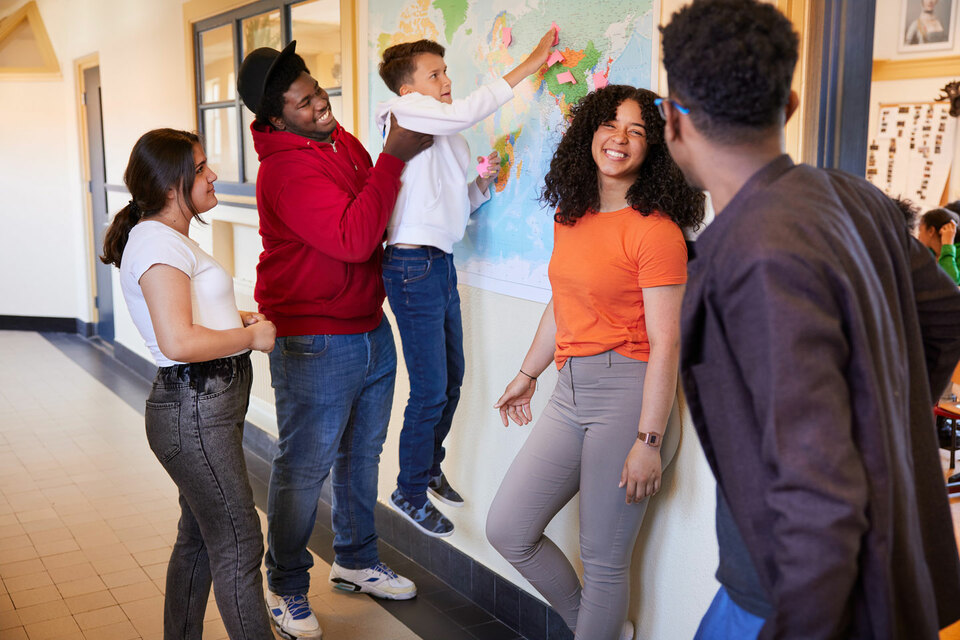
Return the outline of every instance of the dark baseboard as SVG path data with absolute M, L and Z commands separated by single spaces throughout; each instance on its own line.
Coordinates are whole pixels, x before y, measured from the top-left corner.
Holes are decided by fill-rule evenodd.
M 118 342 L 113 342 L 113 356 L 120 362 L 141 376 L 149 381 L 153 381 L 157 374 L 158 368 L 154 363 L 146 359 Z
M 88 323 L 77 318 L 34 316 L 22 316 L 0 315 L 0 330 L 34 331 L 48 333 L 72 333 L 89 338 L 95 335 L 96 327 L 95 323 Z
M 572 640 L 573 635 L 558 614 L 550 607 L 443 540 L 426 536 L 398 514 L 381 503 L 376 503 L 375 514 L 378 536 L 385 543 L 461 595 L 463 604 L 472 604 L 528 640 Z M 124 375 L 122 365 L 142 377 L 141 385 L 153 380 L 157 370 L 154 363 L 118 343 L 114 343 L 111 350 L 99 347 L 99 355 L 72 343 L 68 337 L 48 334 L 47 338 L 99 378 L 133 406 L 142 411 L 142 391 L 125 393 L 124 384 L 131 384 L 128 373 Z M 251 469 L 263 482 L 261 499 L 265 500 L 266 486 L 269 480 L 269 466 L 277 451 L 277 437 L 247 421 L 244 432 L 244 449 L 258 460 L 259 469 Z M 326 531 L 315 531 L 314 538 L 324 538 L 325 553 L 315 549 L 322 556 L 332 553 L 331 509 L 330 482 L 324 482 L 315 525 Z M 45 329 L 47 333 L 79 333 L 80 323 L 69 318 L 70 329 L 64 323 L 58 324 L 59 329 Z M 38 330 L 27 321 L 14 327 L 4 325 L 4 318 L 31 320 L 12 316 L 0 316 L 0 329 Z M 399 620 L 404 621 L 404 609 L 391 606 L 382 602 Z M 436 607 L 453 607 L 461 602 L 438 601 Z M 416 630 L 417 626 L 410 621 L 407 625 Z
M 0 330 L 11 330 L 45 332 L 64 333 L 80 333 L 80 326 L 87 324 L 75 318 L 57 317 L 0 315 Z M 86 327 L 81 335 L 86 335 Z
M 76 326 L 75 332 L 79 335 L 88 338 L 90 338 L 96 335 L 96 324 L 83 321 L 75 318 Z

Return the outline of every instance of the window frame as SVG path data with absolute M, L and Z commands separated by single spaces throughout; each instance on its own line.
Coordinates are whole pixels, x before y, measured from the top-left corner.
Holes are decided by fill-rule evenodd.
M 243 181 L 247 178 L 243 116 L 245 107 L 238 93 L 231 99 L 204 103 L 204 65 L 202 39 L 203 33 L 225 26 L 230 25 L 233 42 L 234 71 L 237 78 L 243 55 L 242 23 L 245 19 L 279 10 L 280 19 L 281 47 L 285 47 L 292 39 L 292 26 L 291 11 L 293 6 L 309 0 L 258 0 L 249 4 L 192 23 L 195 105 L 196 129 L 204 139 L 208 133 L 205 129 L 204 115 L 208 111 L 236 107 L 234 125 L 237 142 L 237 158 L 238 182 L 218 179 L 217 188 L 220 193 L 227 195 L 254 197 L 256 192 L 255 176 L 249 176 L 250 182 Z M 341 74 L 341 84 L 337 87 L 323 87 L 331 97 L 342 96 L 344 79 Z M 343 14 L 340 10 L 341 50 L 343 49 Z

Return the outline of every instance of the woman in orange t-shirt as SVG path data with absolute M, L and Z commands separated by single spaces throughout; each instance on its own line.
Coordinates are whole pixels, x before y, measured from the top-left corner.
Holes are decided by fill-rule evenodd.
M 630 560 L 649 497 L 659 490 L 662 469 L 675 452 L 679 434 L 664 431 L 675 399 L 679 352 L 679 315 L 686 275 L 686 247 L 681 227 L 697 227 L 703 220 L 703 195 L 687 185 L 664 145 L 664 125 L 650 91 L 617 84 L 592 92 L 572 109 L 572 120 L 552 160 L 542 199 L 556 208 L 555 242 L 549 270 L 553 294 L 520 370 L 496 404 L 505 427 L 510 419 L 521 426 L 532 421 L 530 403 L 539 374 L 555 361 L 560 376 L 551 400 L 506 474 L 488 515 L 487 536 L 491 543 L 549 601 L 580 640 L 620 640 L 633 638 L 633 624 L 626 622 Z M 543 531 L 551 519 L 575 494 L 580 493 L 580 537 L 584 575 L 582 587 L 573 566 Z

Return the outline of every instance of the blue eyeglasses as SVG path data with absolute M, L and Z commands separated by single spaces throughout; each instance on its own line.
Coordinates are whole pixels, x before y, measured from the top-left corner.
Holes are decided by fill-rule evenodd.
M 669 98 L 658 98 L 654 100 L 655 107 L 656 106 L 661 117 L 666 121 L 667 117 L 664 108 L 664 103 L 669 103 L 681 113 L 685 115 L 689 115 L 690 109 Z

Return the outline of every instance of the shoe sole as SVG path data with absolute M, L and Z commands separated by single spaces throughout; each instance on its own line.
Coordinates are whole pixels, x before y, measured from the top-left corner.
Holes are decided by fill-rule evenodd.
M 432 496 L 437 500 L 442 503 L 455 508 L 460 508 L 464 506 L 464 501 L 456 502 L 448 499 L 433 490 L 433 489 L 428 486 L 427 493 Z
M 451 529 L 449 532 L 443 533 L 438 533 L 430 531 L 425 528 L 410 516 L 397 506 L 395 504 L 392 499 L 388 499 L 388 506 L 405 519 L 412 524 L 423 533 L 431 537 L 442 538 L 451 536 L 455 529 Z
M 275 630 L 278 635 L 285 640 L 322 640 L 322 630 L 316 635 L 294 635 L 283 629 L 273 616 L 268 607 L 268 615 Z
M 402 593 L 396 594 L 379 590 L 365 589 L 360 585 L 339 577 L 328 579 L 334 588 L 343 591 L 353 593 L 366 593 L 372 596 L 382 599 L 401 601 L 402 600 L 408 600 L 414 598 L 417 594 L 416 590 L 406 593 Z

